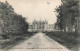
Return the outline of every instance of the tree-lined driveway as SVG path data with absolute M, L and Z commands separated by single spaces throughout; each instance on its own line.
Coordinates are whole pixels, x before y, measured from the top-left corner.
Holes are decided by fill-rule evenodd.
M 69 50 L 63 46 L 59 44 L 59 43 L 47 36 L 43 33 L 38 33 L 36 34 L 27 40 L 26 40 L 23 42 L 15 46 L 11 49 L 5 50 L 6 51 L 71 51 Z

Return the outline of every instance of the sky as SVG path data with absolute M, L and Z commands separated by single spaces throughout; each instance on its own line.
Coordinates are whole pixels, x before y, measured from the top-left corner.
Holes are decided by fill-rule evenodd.
M 49 24 L 54 24 L 56 21 L 56 12 L 54 12 L 56 7 L 57 7 L 61 4 L 61 0 L 7 0 L 8 1 L 9 4 L 12 5 L 12 6 L 17 14 L 19 14 L 28 19 L 27 20 L 29 23 L 33 23 L 31 22 L 35 20 L 34 19 L 38 21 L 40 20 L 45 21 L 43 20 L 47 20 Z M 0 0 L 0 1 L 5 2 L 3 1 L 7 1 L 5 0 Z

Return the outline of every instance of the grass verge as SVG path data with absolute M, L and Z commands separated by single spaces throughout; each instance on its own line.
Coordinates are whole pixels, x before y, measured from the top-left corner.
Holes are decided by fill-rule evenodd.
M 20 35 L 16 36 L 17 35 L 13 36 L 11 37 L 13 38 L 5 39 L 4 38 L 1 42 L 3 43 L 0 43 L 0 48 L 3 49 L 9 49 L 18 44 L 24 41 L 34 35 L 33 31 L 32 33 L 30 32 L 27 34 L 22 35 L 18 36 Z
M 78 35 L 77 37 L 76 34 L 73 32 L 69 33 L 71 32 L 46 32 L 46 35 L 50 37 L 61 44 L 69 49 L 73 48 L 75 46 L 79 43 L 77 40 Z

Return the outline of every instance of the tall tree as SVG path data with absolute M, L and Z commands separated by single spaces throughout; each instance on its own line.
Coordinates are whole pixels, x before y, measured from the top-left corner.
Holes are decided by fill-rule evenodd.
M 61 30 L 64 29 L 65 32 L 68 28 L 68 31 L 72 32 L 74 25 L 75 27 L 75 21 L 76 23 L 75 17 L 77 17 L 79 12 L 78 9 L 77 5 L 78 7 L 78 1 L 76 0 L 63 0 L 62 3 L 56 10 L 58 14 L 57 16 L 57 20 L 58 26 L 59 26 Z M 62 28 L 62 29 L 61 29 L 61 28 Z
M 1 25 L 0 28 L 1 26 L 2 35 L 5 36 L 10 35 L 21 34 L 25 34 L 27 32 L 28 26 L 28 22 L 26 22 L 26 19 L 21 15 L 16 14 L 14 10 L 11 5 L 8 5 L 10 4 L 6 1 L 5 3 L 1 2 L 0 3 L 0 21 Z

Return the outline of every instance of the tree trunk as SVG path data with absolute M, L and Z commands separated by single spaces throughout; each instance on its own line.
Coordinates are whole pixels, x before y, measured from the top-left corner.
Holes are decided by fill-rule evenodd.
M 64 27 L 64 32 L 66 32 L 66 27 Z
M 80 33 L 80 24 L 78 20 L 77 20 L 75 28 L 75 31 L 76 35 L 79 35 Z M 74 48 L 73 47 L 71 51 L 80 51 L 79 47 L 80 48 L 79 44 L 80 46 L 80 37 L 80 36 L 76 38 L 78 39 L 76 40 L 79 42 L 78 46 L 77 44 Z

